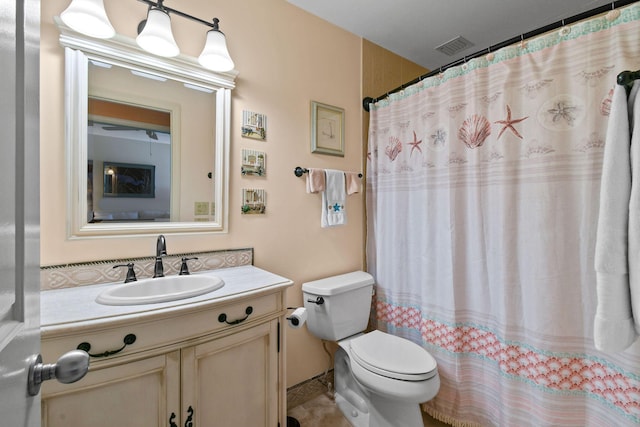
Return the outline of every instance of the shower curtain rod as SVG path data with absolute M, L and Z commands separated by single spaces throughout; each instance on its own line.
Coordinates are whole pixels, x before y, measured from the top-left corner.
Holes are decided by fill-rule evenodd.
M 398 92 L 429 77 L 437 75 L 443 71 L 454 66 L 464 63 L 468 60 L 481 56 L 505 47 L 553 30 L 588 18 L 639 1 L 637 0 L 620 0 L 612 2 L 608 5 L 601 6 L 542 27 L 533 31 L 521 34 L 521 35 L 481 50 L 445 65 L 418 77 L 376 98 L 366 97 L 362 100 L 364 111 L 370 112 L 369 104 L 377 102 L 389 96 L 390 94 Z

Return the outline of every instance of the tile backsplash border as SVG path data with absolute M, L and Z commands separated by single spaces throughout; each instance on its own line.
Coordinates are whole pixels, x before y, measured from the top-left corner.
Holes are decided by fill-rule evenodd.
M 141 257 L 124 259 L 97 261 L 92 262 L 41 267 L 40 271 L 42 291 L 105 283 L 125 281 L 127 268 L 112 268 L 118 264 L 126 264 L 133 261 L 136 275 L 139 279 L 152 277 L 156 257 Z M 165 275 L 173 275 L 179 273 L 182 257 L 197 257 L 198 259 L 189 261 L 189 270 L 193 272 L 248 265 L 253 265 L 253 248 L 221 250 L 168 255 L 163 257 L 164 271 Z

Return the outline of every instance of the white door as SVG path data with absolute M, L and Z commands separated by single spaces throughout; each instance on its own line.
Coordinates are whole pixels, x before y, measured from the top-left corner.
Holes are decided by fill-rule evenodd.
M 36 427 L 40 425 L 40 396 L 30 397 L 27 392 L 28 365 L 31 358 L 39 353 L 40 346 L 39 319 L 39 40 L 40 0 L 0 0 L 0 169 L 2 176 L 0 183 L 0 425 L 15 427 Z

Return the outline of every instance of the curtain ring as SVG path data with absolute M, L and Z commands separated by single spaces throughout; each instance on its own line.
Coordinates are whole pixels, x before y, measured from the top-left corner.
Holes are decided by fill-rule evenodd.
M 606 14 L 606 19 L 610 22 L 614 21 L 615 20 L 619 17 L 621 13 L 620 10 L 615 9 L 615 4 L 613 1 L 611 4 L 612 9 Z
M 565 26 L 565 21 L 566 20 L 562 19 L 562 27 L 559 33 L 562 36 L 564 36 L 568 35 L 571 31 L 571 29 Z
M 519 44 L 520 49 L 526 49 L 527 45 L 524 38 L 524 34 L 521 34 L 521 40 Z
M 492 53 L 491 52 L 491 46 L 490 46 L 487 48 L 488 52 L 486 56 L 486 58 L 490 63 L 495 57 L 496 56 Z

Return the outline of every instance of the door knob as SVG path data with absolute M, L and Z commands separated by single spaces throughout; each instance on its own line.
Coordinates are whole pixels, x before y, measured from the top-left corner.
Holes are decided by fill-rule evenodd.
M 74 350 L 66 353 L 60 357 L 56 363 L 52 364 L 43 364 L 41 355 L 34 357 L 30 364 L 28 376 L 28 392 L 31 397 L 39 394 L 41 383 L 50 379 L 55 378 L 60 382 L 66 384 L 76 382 L 85 376 L 89 367 L 89 356 L 87 352 L 80 350 Z

